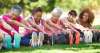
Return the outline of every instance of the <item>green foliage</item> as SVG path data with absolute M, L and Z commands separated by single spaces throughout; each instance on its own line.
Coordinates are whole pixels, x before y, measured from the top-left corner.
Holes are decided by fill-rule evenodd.
M 100 25 L 96 25 L 95 27 L 96 29 L 100 29 Z
M 55 7 L 60 7 L 64 10 L 77 9 L 79 12 L 79 10 L 85 8 L 83 7 L 97 8 L 99 5 L 100 7 L 100 0 L 0 0 L 0 13 L 1 15 L 4 11 L 5 13 L 4 9 L 9 9 L 14 5 L 18 4 L 18 5 L 22 6 L 25 11 L 28 10 L 29 11 L 36 7 L 42 7 L 43 8 L 45 12 L 49 12 Z

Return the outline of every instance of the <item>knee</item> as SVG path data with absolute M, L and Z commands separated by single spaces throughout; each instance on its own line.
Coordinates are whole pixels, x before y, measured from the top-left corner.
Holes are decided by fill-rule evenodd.
M 36 35 L 38 33 L 35 32 L 33 32 L 31 33 Z

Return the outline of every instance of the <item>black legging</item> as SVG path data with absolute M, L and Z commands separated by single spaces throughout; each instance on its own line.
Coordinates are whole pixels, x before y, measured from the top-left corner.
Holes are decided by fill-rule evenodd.
M 93 32 L 93 40 L 92 38 L 93 42 L 100 42 L 100 32 Z

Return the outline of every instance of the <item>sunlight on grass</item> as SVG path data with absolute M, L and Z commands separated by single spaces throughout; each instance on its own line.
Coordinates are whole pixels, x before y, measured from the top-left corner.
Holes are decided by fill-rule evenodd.
M 45 45 L 41 47 L 33 48 L 29 47 L 21 46 L 21 48 L 17 49 L 11 49 L 7 50 L 6 48 L 4 51 L 4 49 L 0 51 L 0 53 L 100 53 L 100 43 L 94 43 L 96 44 L 92 43 L 94 44 L 80 44 L 77 48 L 74 44 L 73 47 L 70 48 L 69 45 L 63 44 L 59 45 L 57 44 L 53 46 L 47 45 Z
M 27 51 L 22 52 L 24 51 L 19 51 L 13 52 L 15 51 L 3 52 L 6 53 L 95 53 L 100 52 L 100 49 L 94 49 L 96 50 L 92 49 L 90 49 L 86 50 L 88 49 L 80 50 L 75 51 L 77 50 L 61 50 L 57 49 L 59 50 L 55 49 L 53 50 L 39 50 Z

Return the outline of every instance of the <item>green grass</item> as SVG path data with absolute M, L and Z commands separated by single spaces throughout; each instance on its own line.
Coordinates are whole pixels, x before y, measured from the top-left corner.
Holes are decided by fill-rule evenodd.
M 0 53 L 100 53 L 100 43 L 95 43 L 91 44 L 80 44 L 77 48 L 74 44 L 72 48 L 69 47 L 69 45 L 63 44 L 57 44 L 52 46 L 48 45 L 45 45 L 41 47 L 33 48 L 29 47 L 21 46 L 21 48 L 17 49 L 4 49 L 0 51 Z

